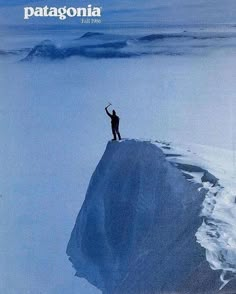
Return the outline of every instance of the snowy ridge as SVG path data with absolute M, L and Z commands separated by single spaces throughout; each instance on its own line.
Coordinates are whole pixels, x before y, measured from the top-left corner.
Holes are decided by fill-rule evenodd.
M 77 219 L 67 248 L 67 252 L 78 276 L 86 279 L 105 293 L 150 293 L 186 293 L 212 294 L 225 286 L 228 280 L 229 273 L 233 273 L 234 268 L 227 265 L 230 257 L 224 243 L 226 236 L 222 234 L 220 238 L 216 239 L 216 235 L 222 233 L 224 222 L 218 218 L 218 226 L 215 225 L 217 220 L 213 217 L 217 201 L 224 189 L 218 176 L 216 177 L 206 162 L 196 155 L 167 143 L 133 140 L 124 140 L 120 142 L 109 142 L 105 152 L 91 179 L 85 200 Z M 223 271 L 220 284 L 220 273 L 208 269 L 205 263 L 207 259 L 212 269 Z M 220 293 L 235 293 L 224 289 Z M 198 283 L 192 282 L 198 274 Z M 222 250 L 225 254 L 225 262 L 222 257 Z M 201 246 L 206 249 L 206 257 Z M 200 213 L 204 218 L 203 225 Z M 201 213 L 201 205 L 203 201 L 203 208 Z M 173 277 L 170 283 L 169 276 Z
M 234 158 L 233 152 L 221 149 L 195 145 L 188 148 L 184 147 L 178 147 L 168 143 L 157 143 L 166 155 L 168 160 L 178 168 L 182 170 L 188 181 L 193 181 L 200 184 L 199 190 L 204 189 L 208 191 L 205 199 L 203 203 L 203 208 L 201 214 L 203 218 L 203 222 L 196 234 L 197 240 L 206 250 L 206 258 L 213 270 L 222 270 L 220 278 L 222 282 L 221 289 L 231 280 L 236 278 L 236 192 Z M 196 152 L 190 152 L 190 149 Z

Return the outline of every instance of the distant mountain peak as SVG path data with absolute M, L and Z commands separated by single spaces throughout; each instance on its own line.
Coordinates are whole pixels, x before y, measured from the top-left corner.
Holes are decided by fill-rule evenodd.
M 105 33 L 95 32 L 88 32 L 84 34 L 79 38 L 81 39 L 85 38 L 89 38 L 99 36 L 103 36 L 104 34 Z
M 63 54 L 51 40 L 45 40 L 43 41 L 34 47 L 22 61 L 32 61 L 35 57 L 53 59 L 58 59 L 63 58 Z

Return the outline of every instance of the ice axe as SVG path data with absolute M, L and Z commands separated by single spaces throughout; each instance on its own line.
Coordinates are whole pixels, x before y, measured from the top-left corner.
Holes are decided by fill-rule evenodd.
M 112 105 L 110 102 L 109 103 L 106 107 L 107 108 Z

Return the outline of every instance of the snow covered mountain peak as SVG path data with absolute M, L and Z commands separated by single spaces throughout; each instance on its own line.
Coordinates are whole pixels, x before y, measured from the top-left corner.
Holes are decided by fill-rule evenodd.
M 67 248 L 67 252 L 78 276 L 83 277 L 105 293 L 213 293 L 219 290 L 222 284 L 219 278 L 220 272 L 211 270 L 206 260 L 204 247 L 207 251 L 207 260 L 210 264 L 212 269 L 224 271 L 220 278 L 226 286 L 225 275 L 231 273 L 232 279 L 233 267 L 226 269 L 227 260 L 220 261 L 217 241 L 214 248 L 209 248 L 214 243 L 215 239 L 206 241 L 206 236 L 210 239 L 209 228 L 213 231 L 217 227 L 205 227 L 214 223 L 214 218 L 210 218 L 214 210 L 214 202 L 207 204 L 214 197 L 224 189 L 217 177 L 202 165 L 196 165 L 193 158 L 187 156 L 188 151 L 181 154 L 168 143 L 132 140 L 124 140 L 120 142 L 109 142 L 104 154 L 91 179 L 84 203 L 79 214 Z M 204 220 L 203 224 L 200 215 L 203 199 L 204 205 L 202 213 Z M 228 293 L 223 289 L 220 293 Z
M 44 40 L 34 47 L 23 60 L 24 61 L 32 61 L 35 57 L 40 58 L 54 59 L 58 59 L 63 58 L 63 54 L 51 40 Z

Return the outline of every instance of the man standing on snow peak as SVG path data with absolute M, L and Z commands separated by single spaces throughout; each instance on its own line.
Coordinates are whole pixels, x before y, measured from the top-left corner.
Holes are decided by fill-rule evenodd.
M 115 110 L 112 111 L 112 114 L 107 111 L 108 107 L 112 104 L 109 104 L 106 108 L 105 106 L 105 110 L 107 114 L 111 119 L 111 125 L 113 136 L 113 140 L 116 140 L 116 135 L 118 135 L 118 139 L 121 140 L 121 137 L 119 131 L 119 118 L 116 114 Z

